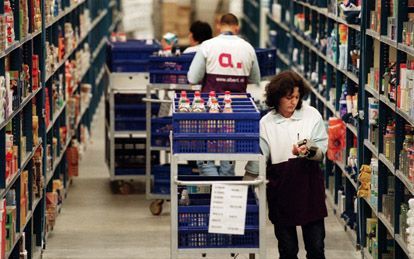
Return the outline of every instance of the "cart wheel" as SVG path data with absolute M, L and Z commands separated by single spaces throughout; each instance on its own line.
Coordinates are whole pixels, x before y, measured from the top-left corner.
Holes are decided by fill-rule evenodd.
M 157 216 L 161 214 L 162 212 L 162 206 L 164 202 L 164 200 L 156 199 L 158 200 L 156 200 L 151 203 L 149 208 L 152 214 L 152 215 Z

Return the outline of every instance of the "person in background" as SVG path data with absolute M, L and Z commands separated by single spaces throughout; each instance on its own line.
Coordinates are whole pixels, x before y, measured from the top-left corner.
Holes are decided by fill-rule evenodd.
M 189 35 L 190 47 L 186 48 L 183 53 L 191 53 L 196 52 L 199 48 L 201 43 L 212 38 L 212 30 L 209 24 L 205 22 L 199 21 L 195 21 L 191 26 Z
M 202 84 L 202 92 L 207 92 L 214 91 L 218 93 L 223 93 L 228 90 L 235 93 L 246 92 L 247 84 L 250 83 L 259 85 L 260 81 L 260 72 L 258 63 L 254 48 L 249 43 L 238 36 L 239 30 L 239 21 L 235 15 L 229 13 L 222 16 L 220 22 L 220 32 L 221 34 L 209 40 L 204 41 L 200 46 L 192 62 L 187 75 L 188 81 L 192 84 Z
M 223 93 L 226 91 L 233 93 L 246 93 L 247 83 L 260 84 L 260 72 L 255 50 L 249 43 L 238 36 L 239 30 L 239 21 L 235 15 L 229 13 L 222 16 L 220 22 L 220 32 L 221 34 L 209 40 L 204 41 L 200 46 L 191 64 L 187 75 L 188 81 L 192 84 L 202 84 L 202 92 L 207 92 L 214 91 L 217 93 Z M 218 170 L 213 161 L 196 161 L 201 175 L 214 176 L 221 175 L 226 176 L 230 176 L 234 175 L 235 161 L 220 161 L 220 166 Z
M 267 185 L 267 197 L 270 221 L 274 224 L 274 230 L 278 243 L 280 259 L 296 259 L 299 250 L 296 226 L 301 226 L 308 259 L 324 259 L 324 242 L 325 234 L 324 219 L 327 215 L 323 174 L 318 163 L 322 161 L 327 148 L 328 138 L 323 118 L 316 109 L 302 102 L 310 90 L 300 76 L 292 71 L 284 71 L 273 78 L 266 87 L 266 104 L 271 110 L 260 120 L 260 146 L 267 163 L 266 174 L 269 181 Z M 259 171 L 258 162 L 249 161 L 245 168 L 246 172 L 244 179 L 249 180 L 256 178 Z

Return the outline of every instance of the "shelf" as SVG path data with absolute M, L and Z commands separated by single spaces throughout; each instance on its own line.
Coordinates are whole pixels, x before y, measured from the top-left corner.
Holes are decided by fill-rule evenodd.
M 118 23 L 122 21 L 122 16 L 118 15 L 112 25 L 109 27 L 108 32 L 110 32 L 110 33 L 114 31 L 116 26 L 118 25 Z
M 346 70 L 341 68 L 333 61 L 324 54 L 318 49 L 316 47 L 312 45 L 305 39 L 297 33 L 296 32 L 292 30 L 291 33 L 296 39 L 302 43 L 302 44 L 310 49 L 332 66 L 338 71 L 339 71 L 346 76 L 355 83 L 359 85 L 359 78 L 354 74 Z
M 402 51 L 409 55 L 414 57 L 414 48 L 411 46 L 405 45 L 407 44 L 398 43 L 397 48 Z
M 7 124 L 9 124 L 12 119 L 23 110 L 23 109 L 33 98 L 41 89 L 41 87 L 40 87 L 37 89 L 28 96 L 23 100 L 18 108 L 12 112 L 12 114 L 0 124 L 0 129 L 4 128 Z
M 18 232 L 15 237 L 16 237 L 14 241 L 10 250 L 11 251 L 6 252 L 6 258 L 10 258 L 11 255 L 15 247 L 19 241 L 22 236 L 22 234 Z
M 24 44 L 31 40 L 35 37 L 41 33 L 41 31 L 37 31 L 27 35 L 26 37 L 20 40 L 17 40 L 13 43 L 7 48 L 2 52 L 0 54 L 0 58 L 2 58 L 8 55 L 13 51 L 19 48 Z
M 116 6 L 116 1 L 112 0 L 111 2 L 110 0 L 109 7 L 111 8 Z
M 377 216 L 378 216 L 378 217 L 381 221 L 383 224 L 387 229 L 390 235 L 394 238 L 395 238 L 394 228 L 393 227 L 390 222 L 386 219 L 385 215 L 381 212 L 379 212 Z
M 72 89 L 72 93 L 70 95 L 72 96 L 76 91 L 79 87 L 82 82 L 84 77 L 85 77 L 89 70 L 91 66 L 91 64 L 89 64 L 87 68 L 84 70 L 79 78 L 78 82 L 77 82 L 75 87 Z
M 46 30 L 48 28 L 70 13 L 75 9 L 87 1 L 85 0 L 79 0 L 78 3 L 76 3 L 69 7 L 67 7 L 57 16 L 50 22 L 45 26 Z
M 366 34 L 379 41 L 381 41 L 380 35 L 379 33 L 375 31 L 370 29 L 366 29 Z
M 342 163 L 337 161 L 335 161 L 335 163 L 341 170 L 343 175 L 345 175 L 351 183 L 356 190 L 358 189 L 357 183 L 355 181 L 349 174 L 345 167 L 346 166 Z
M 171 149 L 171 147 L 163 147 L 151 146 L 150 150 L 153 151 L 170 151 Z
M 364 144 L 371 152 L 371 153 L 377 157 L 378 157 L 379 152 L 378 151 L 377 147 L 372 144 L 371 141 L 367 140 L 369 139 L 364 139 Z
M 286 31 L 286 32 L 290 32 L 290 31 L 289 27 L 282 22 L 279 22 L 277 21 L 273 18 L 271 13 L 269 12 L 268 11 L 267 16 L 268 18 L 279 27 Z
M 259 30 L 257 26 L 251 21 L 249 17 L 245 15 L 245 16 L 242 17 L 242 19 L 244 19 L 246 23 L 247 24 L 248 24 L 251 29 L 256 33 L 259 33 Z
M 371 94 L 374 98 L 379 99 L 380 99 L 380 95 L 378 91 L 379 90 L 376 90 L 373 88 L 367 85 L 365 85 L 365 90 Z
M 69 136 L 68 135 L 69 139 L 63 148 L 60 152 L 60 154 L 58 158 L 54 161 L 52 171 L 48 172 L 47 171 L 46 177 L 46 181 L 45 186 L 47 186 L 52 178 L 53 178 L 54 172 L 55 174 L 56 169 L 60 163 L 65 154 L 66 151 L 71 141 L 72 137 L 73 136 Z
M 107 10 L 101 12 L 99 16 L 93 21 L 90 27 L 85 35 L 79 39 L 76 46 L 74 46 L 70 52 L 66 54 L 65 55 L 55 68 L 54 71 L 46 76 L 46 82 L 50 80 L 50 79 L 60 68 L 69 58 L 82 44 L 84 40 L 88 37 L 90 33 L 96 26 L 105 16 L 107 14 Z
M 83 117 L 85 114 L 87 110 L 87 108 L 83 108 L 85 109 L 81 109 L 81 112 L 79 117 L 78 115 L 78 119 L 75 126 L 75 130 L 77 130 L 81 122 Z M 85 106 L 89 107 L 90 103 L 87 105 Z
M 374 211 L 374 213 L 378 218 L 378 213 L 377 208 L 375 208 L 367 198 L 363 198 L 365 201 L 370 207 L 372 211 L 373 213 Z
M 414 194 L 414 186 L 412 182 L 411 184 L 411 181 L 401 172 L 403 171 L 397 170 L 396 171 L 395 175 L 402 181 L 405 186 L 410 192 L 413 196 Z
M 67 102 L 65 100 L 63 104 L 58 111 L 54 113 L 53 120 L 49 122 L 51 123 L 49 125 L 47 128 L 47 132 L 48 134 L 53 127 L 57 120 L 60 116 L 66 107 Z
M 117 138 L 146 138 L 147 136 L 146 131 L 115 131 L 114 133 L 114 137 Z
M 384 154 L 380 153 L 378 158 L 379 158 L 380 161 L 383 162 L 383 163 L 388 169 L 391 173 L 395 175 L 395 168 L 393 163 L 386 158 Z
M 99 84 L 101 81 L 105 73 L 105 67 L 102 67 L 97 77 L 96 76 L 95 85 L 99 85 Z
M 328 101 L 327 101 L 326 105 L 333 114 L 337 113 L 336 112 L 334 105 Z
M 341 23 L 355 30 L 360 31 L 361 31 L 361 26 L 357 24 L 350 24 L 340 17 L 339 17 L 332 13 L 328 12 L 326 8 L 322 8 L 306 3 L 301 1 L 295 0 L 295 2 L 315 11 L 322 15 L 331 19 L 339 23 Z
M 349 123 L 346 123 L 346 127 L 356 136 L 358 136 L 358 132 L 357 128 L 353 125 Z
M 32 205 L 32 209 L 30 210 L 34 211 L 35 211 L 35 210 L 42 199 L 43 198 L 36 198 L 33 203 Z
M 399 108 L 397 106 L 396 111 L 396 113 L 402 117 L 402 118 L 406 120 L 406 122 L 407 122 L 413 126 L 414 126 L 414 119 L 410 117 L 407 113 L 403 111 Z
M 396 110 L 396 106 L 394 102 L 393 104 L 386 96 L 381 94 L 380 97 L 380 101 L 381 101 L 385 104 L 391 109 L 394 111 Z
M 394 237 L 396 241 L 407 256 L 409 257 L 409 253 L 410 254 L 408 250 L 407 244 L 405 242 L 402 238 L 400 234 L 395 234 L 395 237 Z
M 247 0 L 248 2 L 256 8 L 259 8 L 259 3 L 257 1 L 251 0 Z
M 286 57 L 285 56 L 285 55 L 278 50 L 276 52 L 277 57 L 286 65 L 289 66 L 290 64 L 290 62 L 288 58 Z
M 391 38 L 387 36 L 381 35 L 380 37 L 380 41 L 394 48 L 398 48 L 398 46 L 396 41 L 391 39 Z
M 106 44 L 107 40 L 107 37 L 104 37 L 98 45 L 94 52 L 93 52 L 92 56 L 92 60 L 95 60 L 97 56 L 101 50 Z

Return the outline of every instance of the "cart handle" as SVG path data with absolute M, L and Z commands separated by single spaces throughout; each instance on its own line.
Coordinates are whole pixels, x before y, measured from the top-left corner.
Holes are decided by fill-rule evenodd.
M 142 98 L 143 103 L 144 102 L 159 103 L 171 103 L 174 101 L 170 100 L 164 100 L 156 99 L 146 98 Z
M 257 179 L 254 180 L 244 181 L 184 181 L 178 180 L 178 178 L 176 175 L 174 180 L 177 185 L 206 185 L 219 184 L 238 185 L 259 185 L 266 181 L 259 176 Z

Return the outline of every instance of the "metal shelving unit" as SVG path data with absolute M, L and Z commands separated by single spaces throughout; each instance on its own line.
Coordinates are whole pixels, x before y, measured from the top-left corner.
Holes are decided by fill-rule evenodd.
M 394 237 L 392 254 L 395 258 L 409 258 L 407 247 L 400 234 L 399 221 L 400 205 L 414 194 L 413 185 L 410 181 L 399 169 L 399 156 L 402 145 L 404 133 L 404 125 L 414 126 L 414 119 L 408 114 L 399 108 L 396 101 L 389 98 L 388 94 L 383 89 L 381 78 L 389 62 L 397 62 L 397 83 L 398 85 L 400 69 L 398 65 L 414 58 L 414 48 L 402 42 L 403 22 L 408 21 L 408 13 L 412 13 L 414 8 L 407 8 L 407 1 L 393 1 L 394 7 L 395 29 L 395 37 L 391 38 L 387 33 L 387 20 L 391 13 L 390 0 L 378 0 L 362 1 L 361 12 L 362 16 L 360 24 L 349 24 L 342 18 L 331 12 L 329 5 L 331 1 L 317 1 L 312 4 L 307 1 L 296 0 L 292 1 L 278 0 L 270 3 L 276 2 L 282 5 L 282 16 L 279 23 L 270 12 L 267 16 L 268 29 L 277 32 L 269 35 L 269 46 L 275 45 L 279 59 L 278 66 L 279 70 L 291 68 L 299 73 L 313 86 L 311 98 L 311 102 L 321 113 L 325 117 L 338 116 L 339 106 L 338 102 L 340 95 L 342 81 L 354 85 L 358 96 L 358 117 L 354 118 L 355 123 L 347 126 L 346 138 L 347 142 L 346 155 L 356 138 L 358 153 L 358 165 L 369 164 L 372 158 L 377 158 L 379 162 L 379 174 L 378 204 L 371 204 L 370 199 L 358 199 L 357 238 L 358 245 L 362 247 L 364 257 L 371 257 L 366 248 L 367 243 L 366 224 L 367 218 L 374 217 L 378 218 L 378 248 L 380 256 L 387 252 L 387 235 Z M 346 25 L 348 29 L 348 47 L 353 41 L 359 42 L 361 54 L 358 75 L 351 70 L 342 68 L 337 64 L 338 54 L 334 60 L 328 56 L 326 49 L 321 47 L 319 43 L 314 40 L 318 34 L 319 39 L 329 37 L 331 31 L 340 25 Z M 337 192 L 338 188 L 343 189 L 346 195 L 347 207 L 353 206 L 354 189 L 355 185 L 350 177 L 340 177 L 344 168 L 327 161 L 326 166 L 326 184 L 328 189 L 331 184 L 334 184 L 332 198 L 335 205 L 338 201 Z M 380 118 L 378 127 L 379 139 L 372 143 L 368 131 L 368 97 L 376 98 L 379 103 Z M 396 123 L 396 136 L 402 136 L 395 138 L 395 152 L 385 156 L 384 138 L 380 132 L 385 131 L 388 117 L 393 118 Z M 385 208 L 381 200 L 389 187 L 388 181 L 393 182 L 394 188 L 393 208 L 387 208 L 394 212 L 394 218 L 391 223 L 384 214 Z M 303 13 L 305 17 L 305 26 L 306 34 L 294 26 L 292 17 L 298 13 Z M 376 13 L 381 25 L 373 31 L 369 20 L 377 5 L 381 4 L 381 12 Z M 380 79 L 374 84 L 369 81 L 368 74 L 373 66 L 378 70 Z M 317 72 L 317 82 L 311 82 L 309 74 L 313 71 Z M 299 50 L 299 56 L 293 56 L 293 49 Z M 329 93 L 333 87 L 337 93 L 333 96 Z M 322 75 L 327 84 L 321 87 Z M 289 14 L 290 22 L 286 22 L 285 14 Z M 331 97 L 337 102 L 332 108 Z M 348 55 L 348 64 L 351 59 Z
M 120 187 L 129 185 L 127 180 L 142 179 L 144 174 L 145 166 L 145 161 L 141 162 L 139 168 L 132 165 L 128 168 L 124 168 L 119 171 L 120 163 L 116 157 L 116 146 L 119 141 L 143 140 L 137 145 L 145 145 L 147 137 L 148 138 L 146 129 L 138 130 L 131 128 L 128 129 L 128 120 L 122 129 L 116 129 L 117 125 L 117 114 L 116 110 L 118 106 L 126 105 L 127 107 L 128 104 L 119 103 L 122 97 L 135 96 L 145 97 L 146 87 L 148 83 L 148 73 L 110 73 L 109 85 L 105 95 L 106 111 L 105 115 L 106 119 L 105 129 L 106 133 L 106 161 L 109 171 L 111 181 L 115 182 L 119 181 L 118 186 Z M 140 123 L 145 126 L 145 109 L 142 109 L 142 120 Z M 146 103 L 138 101 L 137 99 L 135 104 L 139 104 L 144 107 Z M 140 148 L 143 157 L 145 153 L 145 146 Z M 131 173 L 125 174 L 122 173 L 127 171 Z M 117 102 L 115 96 L 119 97 Z M 132 121 L 136 116 L 134 117 L 130 117 Z M 133 114 L 135 111 L 131 111 Z
M 45 1 L 17 0 L 11 0 L 11 7 L 13 11 L 15 40 L 0 52 L 0 75 L 5 75 L 7 71 L 17 71 L 20 75 L 15 79 L 16 83 L 13 100 L 13 108 L 0 123 L 0 154 L 6 162 L 6 142 L 5 134 L 11 133 L 14 137 L 13 144 L 18 147 L 17 158 L 18 169 L 10 178 L 6 179 L 6 163 L 2 163 L 0 167 L 0 195 L 3 200 L 13 189 L 16 193 L 16 220 L 15 239 L 10 241 L 11 247 L 2 258 L 19 258 L 20 240 L 25 236 L 28 258 L 40 258 L 46 241 L 46 193 L 53 191 L 52 179 L 63 179 L 64 189 L 67 194 L 69 176 L 66 166 L 66 152 L 73 138 L 80 140 L 81 134 L 81 125 L 89 126 L 94 110 L 89 108 L 88 104 L 80 108 L 80 112 L 75 125 L 71 126 L 67 119 L 69 115 L 68 102 L 69 98 L 81 93 L 79 85 L 83 83 L 89 83 L 94 90 L 91 104 L 99 100 L 106 81 L 103 74 L 99 83 L 91 80 L 96 78 L 95 68 L 101 69 L 105 62 L 105 49 L 93 43 L 96 38 L 100 40 L 110 35 L 108 29 L 116 29 L 119 19 L 112 20 L 112 15 L 120 11 L 120 1 L 113 1 L 112 7 L 108 8 L 109 0 L 98 1 L 92 0 L 82 0 L 76 1 L 64 0 L 54 3 L 60 6 L 61 11 L 56 7 L 53 14 L 47 14 Z M 91 51 L 96 53 L 92 62 L 86 64 L 83 71 L 76 81 L 72 82 L 75 86 L 70 93 L 65 93 L 67 82 L 62 82 L 62 88 L 53 90 L 64 95 L 63 100 L 59 108 L 50 106 L 50 114 L 46 113 L 46 99 L 51 104 L 54 99 L 52 95 L 53 81 L 59 79 L 59 74 L 63 74 L 62 81 L 65 81 L 65 62 L 75 60 L 75 53 L 86 45 L 87 43 Z M 46 52 L 46 41 L 58 47 L 58 37 L 66 34 L 62 29 L 66 23 L 70 23 L 76 31 L 72 48 L 62 46 L 62 57 L 46 75 L 46 59 L 50 58 Z M 23 171 L 28 171 L 28 183 L 27 212 L 24 222 L 20 222 L 20 216 L 22 212 L 20 191 L 22 182 Z M 56 155 L 52 162 L 52 170 L 46 170 L 47 164 L 46 153 L 47 147 L 53 147 L 53 137 L 57 138 Z M 35 172 L 43 173 L 45 188 L 35 195 L 33 191 L 35 184 Z M 87 28 L 81 28 L 80 15 L 86 10 L 90 11 L 91 25 Z M 34 168 L 39 164 L 37 154 L 41 147 L 43 149 L 42 168 Z M 28 72 L 26 82 L 22 80 L 23 64 L 28 66 Z M 34 115 L 38 121 L 37 133 L 33 131 Z M 0 13 L 5 13 L 3 1 L 0 5 Z M 25 32 L 22 25 L 23 21 L 27 21 L 27 31 Z M 66 134 L 65 142 L 59 143 L 62 134 Z M 38 135 L 39 141 L 35 143 L 34 132 Z M 27 82 L 27 92 L 23 91 L 23 85 Z M 37 55 L 38 65 L 32 58 Z M 21 142 L 23 135 L 26 139 L 25 143 Z M 46 119 L 50 120 L 50 124 L 46 126 Z M 37 7 L 40 13 L 33 13 Z M 46 23 L 47 16 L 52 19 Z M 27 7 L 27 12 L 23 9 L 23 5 Z M 24 146 L 26 152 L 20 152 Z M 63 127 L 68 131 L 63 133 Z M 45 95 L 48 88 L 49 95 Z

